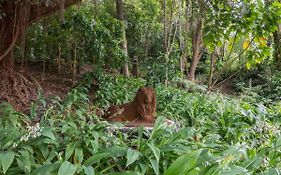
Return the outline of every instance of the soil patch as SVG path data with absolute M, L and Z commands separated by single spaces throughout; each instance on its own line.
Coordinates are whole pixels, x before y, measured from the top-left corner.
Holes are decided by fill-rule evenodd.
M 47 102 L 52 98 L 56 96 L 59 96 L 60 98 L 64 98 L 69 90 L 73 87 L 73 82 L 70 74 L 66 73 L 61 73 L 51 66 L 43 72 L 43 66 L 42 62 L 31 62 L 33 63 L 28 63 L 23 66 L 21 65 L 16 65 L 16 71 L 20 72 L 23 75 L 29 77 L 39 84 L 43 91 L 43 95 Z M 29 109 L 20 109 L 20 111 L 26 111 Z

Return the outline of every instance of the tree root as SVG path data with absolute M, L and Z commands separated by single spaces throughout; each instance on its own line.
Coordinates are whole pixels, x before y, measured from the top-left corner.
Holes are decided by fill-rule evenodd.
M 12 70 L 8 71 L 2 70 L 0 70 L 0 102 L 4 102 L 5 101 L 9 103 L 14 106 L 16 110 L 23 112 L 25 112 L 30 106 L 32 101 L 36 99 L 37 90 L 36 85 L 36 84 L 21 74 Z

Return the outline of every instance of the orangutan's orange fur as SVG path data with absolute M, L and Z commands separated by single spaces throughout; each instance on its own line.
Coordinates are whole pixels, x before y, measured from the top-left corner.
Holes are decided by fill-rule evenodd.
M 152 126 L 155 120 L 156 110 L 156 97 L 155 93 L 153 89 L 149 87 L 143 87 L 138 90 L 138 91 L 133 101 L 132 102 L 121 105 L 116 105 L 109 107 L 106 113 L 106 118 L 108 121 L 121 122 L 131 122 L 126 126 L 137 126 L 143 124 L 146 126 Z

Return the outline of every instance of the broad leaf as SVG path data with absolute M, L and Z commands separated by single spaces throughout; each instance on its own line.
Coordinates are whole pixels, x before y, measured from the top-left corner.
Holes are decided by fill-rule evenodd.
M 56 163 L 42 165 L 42 166 L 34 170 L 31 174 L 34 175 L 45 175 L 58 169 L 59 169 L 59 168 L 61 164 L 61 162 L 54 162 Z
M 72 175 L 76 172 L 77 166 L 70 163 L 71 162 L 66 161 L 62 163 L 59 169 L 58 174 L 59 175 Z
M 89 166 L 88 167 L 84 167 L 84 173 L 87 175 L 95 175 L 95 172 L 93 167 Z
M 202 151 L 202 149 L 200 149 L 186 154 L 182 156 L 175 160 L 172 164 L 167 170 L 165 173 L 165 175 L 179 175 L 186 174 L 186 173 L 194 168 L 196 168 L 196 163 Z
M 126 155 L 127 160 L 126 167 L 127 167 L 133 163 L 137 160 L 139 159 L 140 153 L 136 150 L 134 150 L 130 148 L 127 150 L 127 157 Z
M 42 135 L 47 137 L 53 140 L 56 140 L 55 136 L 52 131 L 48 128 L 47 128 L 42 131 Z
M 104 158 L 108 157 L 109 155 L 109 153 L 98 153 L 100 154 L 96 154 L 87 159 L 84 164 L 86 166 L 91 166 L 95 163 L 99 161 Z
M 9 151 L 7 152 L 0 152 L 0 158 L 1 164 L 4 174 L 5 174 L 7 170 L 8 170 L 12 163 L 14 159 L 15 155 L 13 152 Z
M 74 151 L 75 147 L 75 144 L 76 143 L 72 142 L 68 144 L 65 151 L 65 160 L 68 160 L 70 158 Z
M 83 149 L 79 148 L 75 148 L 74 161 L 74 163 L 82 163 L 84 155 L 83 154 Z

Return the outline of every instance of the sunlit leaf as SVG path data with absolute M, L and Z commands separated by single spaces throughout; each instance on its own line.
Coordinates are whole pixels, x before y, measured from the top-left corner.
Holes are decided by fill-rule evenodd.
M 251 65 L 248 61 L 246 64 L 246 68 L 249 70 L 251 67 Z
M 250 43 L 250 41 L 249 40 L 245 40 L 243 43 L 243 49 L 247 49 L 249 47 Z

